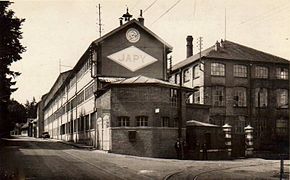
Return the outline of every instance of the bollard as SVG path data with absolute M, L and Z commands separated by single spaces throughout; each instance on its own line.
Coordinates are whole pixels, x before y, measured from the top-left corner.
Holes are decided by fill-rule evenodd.
M 252 128 L 249 124 L 248 126 L 244 128 L 245 132 L 245 156 L 248 157 L 252 157 L 254 148 L 253 147 L 253 126 Z
M 231 156 L 231 152 L 232 150 L 231 145 L 232 147 L 231 138 L 232 138 L 231 133 L 231 128 L 233 127 L 228 124 L 224 124 L 226 125 L 222 126 L 223 130 L 225 137 L 224 135 L 225 139 L 225 143 L 227 150 L 229 159 Z

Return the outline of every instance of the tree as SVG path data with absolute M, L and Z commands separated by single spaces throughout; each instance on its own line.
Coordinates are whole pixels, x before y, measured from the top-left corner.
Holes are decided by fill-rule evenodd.
M 26 110 L 27 119 L 28 118 L 36 118 L 37 116 L 37 104 L 34 96 L 32 100 L 30 103 L 27 99 L 26 102 L 24 105 Z
M 20 75 L 21 73 L 10 70 L 10 67 L 12 63 L 17 61 L 21 59 L 20 54 L 25 51 L 25 47 L 22 46 L 19 40 L 22 39 L 22 35 L 21 28 L 24 19 L 20 19 L 16 17 L 14 11 L 6 9 L 13 2 L 5 1 L 1 1 L 0 4 L 0 135 L 5 132 L 9 132 L 10 123 L 8 119 L 8 105 L 11 93 L 18 89 L 12 87 L 16 84 L 15 77 Z

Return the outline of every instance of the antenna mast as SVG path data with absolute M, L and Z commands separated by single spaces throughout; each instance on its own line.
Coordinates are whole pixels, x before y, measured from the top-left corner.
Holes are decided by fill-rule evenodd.
M 100 38 L 101 36 L 102 30 L 101 17 L 101 7 L 99 3 L 98 6 L 98 19 L 99 33 Z
M 224 36 L 224 40 L 226 40 L 226 32 L 227 34 L 226 30 L 227 26 L 226 28 L 227 23 L 226 19 L 227 21 L 226 16 L 226 7 L 225 9 L 225 30 L 224 34 L 225 32 Z

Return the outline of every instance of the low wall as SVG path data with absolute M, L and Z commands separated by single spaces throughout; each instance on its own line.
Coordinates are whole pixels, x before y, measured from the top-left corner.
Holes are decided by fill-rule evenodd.
M 131 128 L 115 127 L 111 129 L 112 139 L 112 147 L 111 152 L 115 153 L 132 155 L 139 156 L 152 157 L 175 158 L 177 157 L 175 149 L 175 143 L 177 139 L 178 133 L 178 128 L 163 128 L 159 127 L 151 128 L 143 127 L 145 128 Z M 136 137 L 135 141 L 131 142 L 129 140 L 129 131 L 136 131 Z M 185 137 L 185 129 L 183 129 L 183 137 Z

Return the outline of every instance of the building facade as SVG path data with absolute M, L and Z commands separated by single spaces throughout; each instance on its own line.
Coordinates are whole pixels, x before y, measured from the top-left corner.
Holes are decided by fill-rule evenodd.
M 52 138 L 88 144 L 105 151 L 143 156 L 160 157 L 176 157 L 174 146 L 180 129 L 185 140 L 185 128 L 187 119 L 192 119 L 194 114 L 198 116 L 194 119 L 208 122 L 208 106 L 196 105 L 187 106 L 185 102 L 182 103 L 182 126 L 178 128 L 177 93 L 178 85 L 167 82 L 167 57 L 173 48 L 144 26 L 144 18 L 139 18 L 120 22 L 120 26 L 97 40 L 93 41 L 72 70 L 61 73 L 43 101 L 44 131 L 48 132 Z M 192 90 L 188 88 L 182 88 L 184 98 L 187 92 Z
M 244 127 L 249 124 L 254 127 L 254 138 L 255 148 L 260 150 L 281 151 L 287 152 L 289 136 L 289 61 L 285 59 L 272 55 L 229 41 L 222 41 L 196 55 L 192 55 L 192 38 L 188 36 L 187 40 L 188 54 L 185 60 L 173 66 L 170 81 L 179 84 L 179 76 L 182 75 L 182 85 L 188 87 L 195 89 L 194 94 L 187 99 L 192 103 L 210 105 L 210 123 L 222 126 L 227 123 L 231 125 L 234 133 L 243 133 Z

